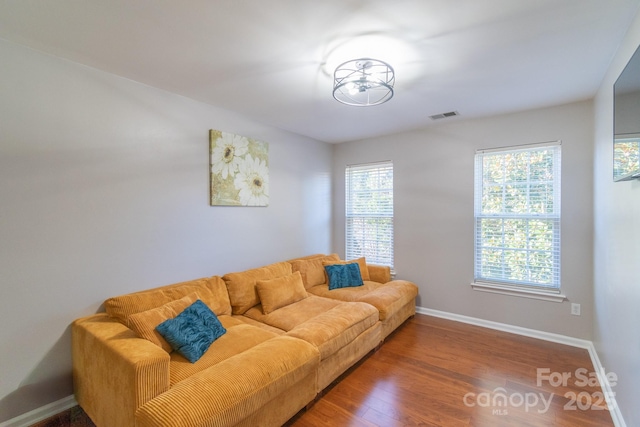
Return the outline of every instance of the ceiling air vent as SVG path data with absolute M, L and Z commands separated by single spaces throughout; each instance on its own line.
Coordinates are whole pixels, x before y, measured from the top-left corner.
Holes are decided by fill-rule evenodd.
M 461 115 L 456 111 L 452 111 L 450 112 L 449 112 L 433 115 L 429 117 L 433 120 L 437 120 L 452 117 Z

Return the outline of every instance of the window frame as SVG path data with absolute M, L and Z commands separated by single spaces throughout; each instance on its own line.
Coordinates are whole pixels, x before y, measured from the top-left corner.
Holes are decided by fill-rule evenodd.
M 489 292 L 528 297 L 559 302 L 566 298 L 561 292 L 561 141 L 477 150 L 475 155 L 474 192 L 474 279 L 472 285 L 473 289 Z M 502 155 L 506 156 L 524 152 L 532 153 L 543 150 L 552 150 L 553 160 L 553 175 L 551 181 L 535 180 L 531 172 L 531 161 L 526 162 L 526 181 L 507 181 L 505 172 L 501 185 L 493 183 L 492 187 L 502 188 L 503 198 L 500 212 L 483 212 L 483 198 L 487 184 L 484 178 L 484 166 L 483 159 L 488 156 Z M 542 253 L 552 258 L 551 280 L 546 283 L 502 277 L 485 272 L 492 266 L 483 259 L 482 250 L 494 250 L 503 256 L 507 253 L 521 253 L 527 261 L 517 266 L 524 268 L 528 279 L 539 270 L 528 264 L 532 254 Z M 532 191 L 532 187 L 542 184 L 552 186 L 553 207 L 551 212 L 538 213 L 532 210 L 531 196 L 538 194 Z M 540 224 L 551 225 L 551 250 L 541 250 L 529 244 L 531 237 L 529 225 L 536 221 Z M 511 247 L 504 244 L 508 237 L 504 230 L 505 225 L 509 220 L 524 221 L 526 225 L 525 230 L 526 247 Z M 516 183 L 526 187 L 526 212 L 507 212 L 506 189 L 516 187 Z M 483 221 L 494 219 L 501 221 L 501 234 L 493 235 L 493 239 L 501 240 L 501 245 L 492 247 L 484 243 L 491 238 L 483 239 L 481 226 Z M 498 266 L 503 273 L 510 267 L 503 257 Z
M 379 162 L 347 165 L 345 169 L 345 255 L 346 259 L 354 259 L 365 257 L 368 263 L 387 266 L 394 272 L 394 218 L 393 195 L 394 186 L 393 171 L 393 162 L 389 160 Z M 372 189 L 355 188 L 356 175 L 369 172 L 378 174 L 378 184 L 380 184 L 381 174 L 390 172 L 391 186 L 378 186 Z M 356 201 L 356 195 L 361 196 L 370 195 L 370 201 L 373 193 L 378 193 L 378 204 L 374 203 L 376 210 L 372 211 L 361 211 L 365 208 Z M 382 239 L 357 239 L 354 235 L 372 231 L 375 227 L 375 234 L 380 234 Z M 366 224 L 367 220 L 383 220 L 383 225 L 369 228 Z M 355 233 L 354 221 L 360 219 L 360 233 Z M 359 249 L 357 242 L 360 242 Z

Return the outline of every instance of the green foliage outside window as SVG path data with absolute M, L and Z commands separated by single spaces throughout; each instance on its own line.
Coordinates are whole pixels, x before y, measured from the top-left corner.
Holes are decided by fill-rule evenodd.
M 348 166 L 345 173 L 346 187 L 346 254 L 347 260 L 366 256 L 367 262 L 393 267 L 393 165 L 389 162 L 374 164 Z
M 559 146 L 543 148 L 478 154 L 476 188 L 476 280 L 481 280 L 549 287 L 559 287 L 559 163 Z
M 640 139 L 634 139 L 617 139 L 614 143 L 614 178 L 620 178 L 636 172 L 640 169 Z

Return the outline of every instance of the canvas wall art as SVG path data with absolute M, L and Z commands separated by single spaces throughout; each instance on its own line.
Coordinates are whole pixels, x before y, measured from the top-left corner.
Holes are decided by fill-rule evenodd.
M 210 205 L 215 206 L 268 206 L 269 197 L 268 143 L 259 141 L 246 137 L 216 130 L 210 130 Z

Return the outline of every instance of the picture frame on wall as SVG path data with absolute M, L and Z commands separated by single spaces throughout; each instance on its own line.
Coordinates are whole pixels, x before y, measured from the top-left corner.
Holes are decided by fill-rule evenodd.
M 210 177 L 210 206 L 258 206 L 265 207 L 269 205 L 269 178 L 268 143 L 246 137 L 213 129 L 209 131 Z

